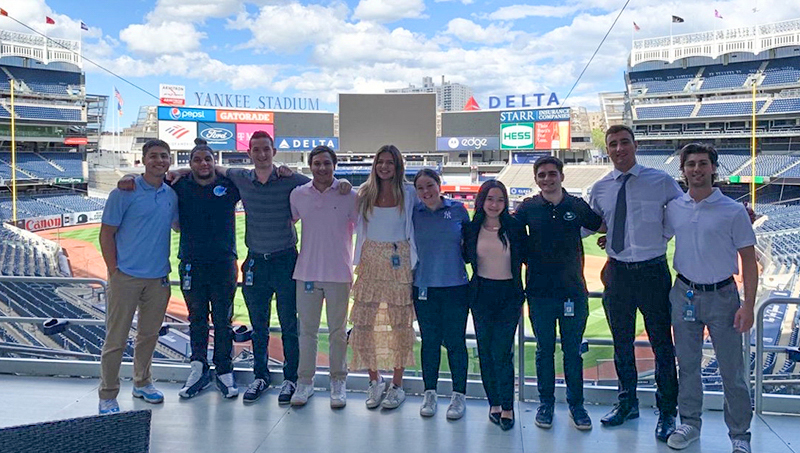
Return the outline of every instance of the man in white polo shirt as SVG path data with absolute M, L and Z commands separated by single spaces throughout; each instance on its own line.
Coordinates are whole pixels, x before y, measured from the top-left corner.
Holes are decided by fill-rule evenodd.
M 724 195 L 712 185 L 716 175 L 718 155 L 713 146 L 695 143 L 684 146 L 680 156 L 680 168 L 689 188 L 688 192 L 667 205 L 665 216 L 665 235 L 675 235 L 676 245 L 674 268 L 679 273 L 670 293 L 675 346 L 679 369 L 679 389 L 678 404 L 681 424 L 668 439 L 668 447 L 681 450 L 700 437 L 703 394 L 701 378 L 702 347 L 706 328 L 711 338 L 723 383 L 725 403 L 724 414 L 734 453 L 750 453 L 751 400 L 746 375 L 747 371 L 743 356 L 742 333 L 749 331 L 753 324 L 757 279 L 755 246 L 756 240 L 748 213 L 743 205 Z M 741 258 L 744 289 L 744 303 L 740 303 L 739 292 L 732 276 L 738 272 L 737 252 Z

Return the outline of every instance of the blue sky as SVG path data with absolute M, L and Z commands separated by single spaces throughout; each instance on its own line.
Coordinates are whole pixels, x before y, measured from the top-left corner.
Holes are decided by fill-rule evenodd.
M 128 79 L 151 96 L 85 62 L 87 92 L 111 95 L 113 86 L 117 86 L 125 101 L 122 126 L 135 122 L 139 106 L 154 104 L 159 83 L 185 85 L 190 104 L 195 92 L 319 98 L 321 110 L 337 111 L 337 93 L 382 93 L 384 89 L 421 83 L 422 76 L 431 76 L 437 84 L 442 78 L 471 86 L 481 107 L 488 107 L 488 96 L 553 92 L 563 99 L 625 2 L 621 0 L 522 1 L 518 0 L 351 0 L 347 1 L 233 0 L 0 0 L 0 6 L 16 19 L 52 36 L 83 40 L 84 55 Z M 775 9 L 766 0 L 699 2 L 693 0 L 631 1 L 610 36 L 566 104 L 597 109 L 597 92 L 622 90 L 634 20 L 641 28 L 636 39 L 668 35 L 672 13 L 687 20 L 674 28 L 675 34 L 800 18 L 800 2 L 788 2 Z M 26 31 L 9 19 L 0 17 L 0 29 Z M 80 20 L 89 25 L 90 31 L 80 34 Z M 44 25 L 44 15 L 54 18 L 56 25 Z M 722 20 L 714 18 L 714 8 L 724 16 Z

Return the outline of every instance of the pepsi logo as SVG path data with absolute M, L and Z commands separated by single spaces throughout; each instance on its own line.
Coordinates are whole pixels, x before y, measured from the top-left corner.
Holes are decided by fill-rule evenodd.
M 174 108 L 171 108 L 169 113 L 170 117 L 174 120 L 178 120 L 181 119 L 181 113 L 180 109 L 176 108 L 172 107 Z

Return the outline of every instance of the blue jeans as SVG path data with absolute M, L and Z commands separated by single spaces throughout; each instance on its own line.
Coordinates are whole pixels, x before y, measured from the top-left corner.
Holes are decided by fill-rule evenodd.
M 233 370 L 231 357 L 233 336 L 231 329 L 231 320 L 233 312 L 233 300 L 236 290 L 237 268 L 234 260 L 212 263 L 201 263 L 182 261 L 179 268 L 182 292 L 188 308 L 190 325 L 191 361 L 201 361 L 208 370 L 207 355 L 209 332 L 208 320 L 210 311 L 214 327 L 214 351 L 213 360 L 218 375 L 229 373 Z M 183 289 L 187 274 L 191 277 L 189 289 Z M 187 263 L 191 265 L 189 272 L 186 271 Z
M 575 306 L 574 316 L 564 316 L 564 299 L 540 298 L 528 294 L 530 318 L 537 341 L 536 359 L 537 383 L 540 401 L 545 404 L 555 404 L 555 366 L 554 359 L 556 339 L 556 322 L 560 332 L 565 379 L 567 387 L 567 401 L 571 408 L 583 405 L 583 364 L 580 347 L 588 317 L 588 300 L 585 296 L 578 300 L 573 299 Z
M 283 373 L 286 380 L 296 382 L 299 357 L 298 326 L 296 303 L 296 284 L 292 277 L 298 254 L 294 247 L 268 256 L 261 254 L 249 253 L 242 266 L 244 285 L 242 290 L 253 330 L 252 339 L 254 359 L 254 376 L 270 382 L 270 374 L 268 368 L 268 353 L 271 306 L 272 296 L 276 295 L 276 305 L 280 324 L 284 358 Z M 247 273 L 252 271 L 252 282 L 248 282 Z

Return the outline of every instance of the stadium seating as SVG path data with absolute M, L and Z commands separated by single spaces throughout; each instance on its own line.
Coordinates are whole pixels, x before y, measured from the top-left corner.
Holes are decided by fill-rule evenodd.
M 779 98 L 773 100 L 769 107 L 766 109 L 765 113 L 775 113 L 792 112 L 796 112 L 800 111 L 800 98 Z
M 661 170 L 676 178 L 680 176 L 679 163 L 677 156 L 668 162 L 668 159 L 674 154 L 672 150 L 643 150 L 638 152 L 636 158 L 638 163 L 644 166 Z
M 3 66 L 6 72 L 10 73 L 13 77 L 24 82 L 26 86 L 34 92 L 53 95 L 68 95 L 68 86 L 77 86 L 81 85 L 81 75 L 79 72 L 57 71 L 38 69 L 25 68 L 14 66 Z M 4 89 L 1 85 L 0 89 Z
M 646 89 L 648 94 L 675 92 L 680 92 L 684 90 L 688 82 L 696 76 L 697 71 L 696 67 L 688 70 L 684 69 L 661 70 L 655 71 L 631 72 L 629 74 L 631 85 L 643 85 Z
M 726 65 L 718 65 L 706 66 L 703 73 L 703 82 L 700 88 L 701 91 L 741 88 L 749 76 L 757 71 L 762 63 L 762 61 L 756 61 L 752 62 L 734 63 Z
M 712 103 L 702 104 L 696 116 L 698 117 L 717 116 L 723 116 L 746 115 L 752 113 L 752 102 L 747 101 L 745 102 L 734 102 Z M 756 101 L 756 111 L 758 111 L 762 108 L 766 101 Z
M 22 170 L 22 172 L 17 171 L 17 178 L 22 179 L 29 179 L 32 177 L 40 179 L 69 178 L 83 178 L 83 172 L 82 155 L 79 153 L 38 153 L 21 152 L 16 155 L 18 170 Z M 11 162 L 11 153 L 0 153 L 0 173 L 0 177 L 7 179 L 11 179 L 11 170 L 9 165 Z
M 672 105 L 652 106 L 644 107 L 640 106 L 635 109 L 639 120 L 648 119 L 686 118 L 690 116 L 695 106 L 694 104 L 685 104 L 681 105 Z
M 781 155 L 771 154 L 759 154 L 756 159 L 756 167 L 755 171 L 757 176 L 773 176 L 778 174 L 783 171 L 789 166 L 796 163 L 800 160 L 800 156 Z M 738 174 L 744 176 L 750 176 L 752 168 L 748 165 L 743 168 Z
M 15 114 L 21 119 L 47 120 L 60 121 L 68 121 L 81 122 L 81 110 L 72 108 L 60 108 L 25 105 L 15 105 Z
M 105 203 L 105 199 L 86 197 L 79 195 L 69 194 L 71 195 L 60 195 L 40 196 L 35 198 L 25 197 L 21 197 L 17 200 L 18 218 L 29 218 L 53 215 L 76 212 L 89 212 L 103 210 Z M 8 220 L 12 218 L 12 201 L 7 199 L 0 201 L 0 219 Z
M 784 85 L 797 84 L 800 79 L 800 58 L 795 57 L 791 58 L 784 58 L 771 60 L 764 71 L 764 77 L 760 86 L 779 85 Z
M 750 160 L 750 151 L 746 150 L 723 150 L 719 153 L 718 160 L 718 177 L 724 177 L 728 176 L 737 170 L 743 165 Z

